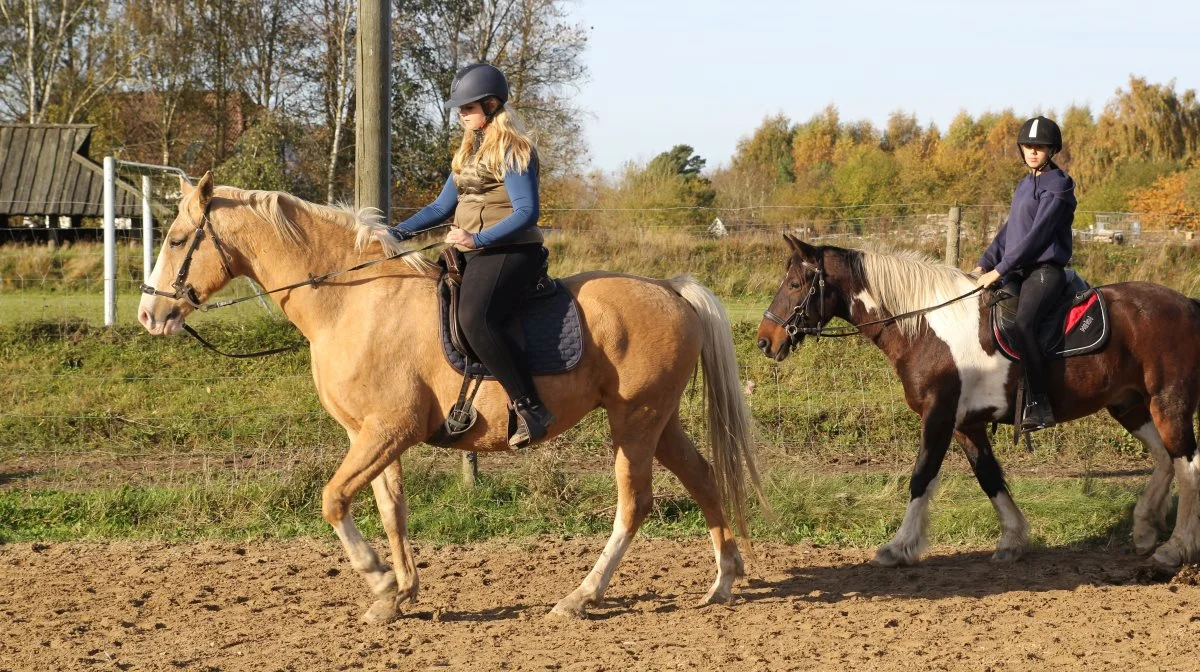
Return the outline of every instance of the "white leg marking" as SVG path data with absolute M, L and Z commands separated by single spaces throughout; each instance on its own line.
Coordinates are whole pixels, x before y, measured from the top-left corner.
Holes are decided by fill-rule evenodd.
M 345 550 L 351 566 L 363 576 L 374 595 L 381 595 L 396 590 L 396 582 L 394 574 L 388 566 L 381 564 L 375 552 L 358 531 L 351 517 L 347 516 L 333 526 L 335 531 Z
M 559 602 L 551 612 L 551 615 L 579 618 L 586 618 L 586 607 L 590 604 L 595 604 L 601 599 L 633 537 L 628 530 L 618 523 L 614 525 L 613 531 L 596 563 L 579 587 Z
M 1167 567 L 1177 567 L 1186 562 L 1194 561 L 1200 558 L 1200 519 L 1197 514 L 1200 478 L 1200 473 L 1195 462 L 1198 458 L 1191 460 L 1180 458 L 1173 460 L 1178 488 L 1178 504 L 1176 521 L 1173 533 L 1169 540 L 1157 549 L 1153 557 L 1154 563 Z
M 1143 555 L 1151 553 L 1157 544 L 1159 531 L 1166 531 L 1166 504 L 1174 474 L 1173 465 L 1159 434 L 1152 422 L 1148 422 L 1131 433 L 1145 445 L 1153 460 L 1154 468 L 1145 488 L 1136 505 L 1133 514 L 1133 539 L 1136 552 Z
M 1024 552 L 1027 542 L 1027 521 L 1007 491 L 998 493 L 991 501 L 999 519 L 1002 532 L 1001 538 L 997 546 L 997 550 L 992 559 L 999 562 L 1009 562 L 1017 560 Z
M 878 550 L 875 558 L 875 562 L 886 567 L 914 565 L 925 547 L 929 504 L 936 490 L 938 479 L 933 479 L 922 496 L 911 500 L 907 506 L 903 521 L 893 540 Z

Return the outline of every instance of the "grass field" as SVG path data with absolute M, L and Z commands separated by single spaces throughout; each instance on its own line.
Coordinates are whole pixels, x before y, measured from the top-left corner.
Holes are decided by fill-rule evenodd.
M 304 350 L 259 360 L 235 361 L 213 356 L 188 338 L 150 338 L 133 322 L 137 296 L 129 279 L 121 287 L 117 328 L 100 327 L 102 308 L 88 253 L 76 250 L 20 262 L 24 279 L 40 273 L 38 283 L 12 281 L 18 265 L 8 253 L 0 260 L 0 495 L 0 533 L 4 541 L 70 538 L 331 535 L 319 515 L 319 490 L 345 448 L 345 434 L 319 406 Z M 686 269 L 718 292 L 736 323 L 734 334 L 743 379 L 757 385 L 750 399 L 776 517 L 755 520 L 756 537 L 869 546 L 889 537 L 903 513 L 909 471 L 919 436 L 918 418 L 903 403 L 898 381 L 880 352 L 860 338 L 811 341 L 781 365 L 766 359 L 753 347 L 754 331 L 782 269 L 782 245 L 771 236 L 728 247 L 667 234 L 631 245 L 615 236 L 583 243 L 561 238 L 554 246 L 557 274 L 601 266 L 665 277 Z M 539 533 L 576 535 L 609 529 L 614 502 L 606 424 L 599 411 L 557 440 L 526 455 L 481 456 L 483 483 L 472 491 L 458 485 L 458 453 L 420 446 L 405 457 L 414 533 L 430 542 L 450 542 Z M 1107 417 L 1094 417 L 1040 433 L 1034 453 L 1012 447 L 1008 430 L 999 428 L 994 443 L 1038 539 L 1047 545 L 1110 544 L 1127 536 L 1129 510 L 1149 468 L 1140 445 Z M 1142 249 L 1088 246 L 1076 258 L 1094 281 L 1152 277 L 1194 295 L 1200 266 L 1195 248 Z M 997 534 L 994 514 L 958 455 L 950 456 L 934 517 L 934 539 L 943 543 L 986 544 Z M 188 320 L 225 349 L 247 351 L 294 342 L 298 334 L 272 310 L 252 302 Z M 660 474 L 651 534 L 696 534 L 703 529 L 699 513 L 674 480 Z M 686 395 L 683 414 L 693 436 L 702 436 L 699 394 Z M 378 534 L 372 506 L 361 506 L 360 515 L 371 534 Z M 225 295 L 247 294 L 248 286 L 239 280 Z M 126 265 L 130 279 L 141 271 Z

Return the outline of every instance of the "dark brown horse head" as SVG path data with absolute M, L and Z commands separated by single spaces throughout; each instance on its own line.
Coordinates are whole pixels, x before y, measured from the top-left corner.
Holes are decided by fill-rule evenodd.
M 859 285 L 852 270 L 852 251 L 830 246 L 812 246 L 787 233 L 783 235 L 791 251 L 781 283 L 760 324 L 757 334 L 757 344 L 766 356 L 781 361 L 810 334 L 815 334 L 834 317 L 846 317 L 849 304 L 844 293 L 846 287 Z

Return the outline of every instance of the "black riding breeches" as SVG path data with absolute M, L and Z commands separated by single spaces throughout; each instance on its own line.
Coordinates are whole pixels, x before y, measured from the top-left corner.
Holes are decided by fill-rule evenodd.
M 1061 299 L 1066 280 L 1063 267 L 1052 264 L 1043 264 L 1035 267 L 1027 274 L 1021 285 L 1015 322 L 1018 346 L 1031 396 L 1045 394 L 1048 386 L 1048 372 L 1046 364 L 1046 357 L 1038 340 L 1039 325 Z
M 496 378 L 513 400 L 527 396 L 537 399 L 532 377 L 523 361 L 523 351 L 506 328 L 509 321 L 541 271 L 541 243 L 483 250 L 470 254 L 463 274 L 458 312 L 460 325 L 469 345 L 481 362 Z

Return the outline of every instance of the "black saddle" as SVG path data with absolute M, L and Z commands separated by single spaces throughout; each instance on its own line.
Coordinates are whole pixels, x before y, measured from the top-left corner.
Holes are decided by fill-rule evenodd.
M 542 272 L 537 282 L 532 286 L 513 320 L 508 325 L 509 332 L 522 347 L 526 365 L 533 374 L 544 375 L 568 372 L 577 366 L 583 355 L 583 339 L 578 310 L 573 296 L 558 282 L 547 275 L 547 251 L 543 248 Z M 490 372 L 478 361 L 461 332 L 457 317 L 457 297 L 465 262 L 464 255 L 455 248 L 446 248 L 439 261 L 444 269 L 438 284 L 441 340 L 444 354 L 449 364 L 459 372 L 469 376 L 492 378 Z
M 1101 293 L 1089 285 L 1072 270 L 1066 269 L 1066 285 L 1057 305 L 1038 326 L 1038 341 L 1045 353 L 1052 358 L 1062 358 L 1090 353 L 1103 347 L 1107 342 L 1111 329 L 1107 308 Z M 1011 281 L 992 293 L 991 323 L 996 345 L 1005 357 L 1013 361 L 1021 361 L 1013 334 L 1019 295 L 1019 284 Z

